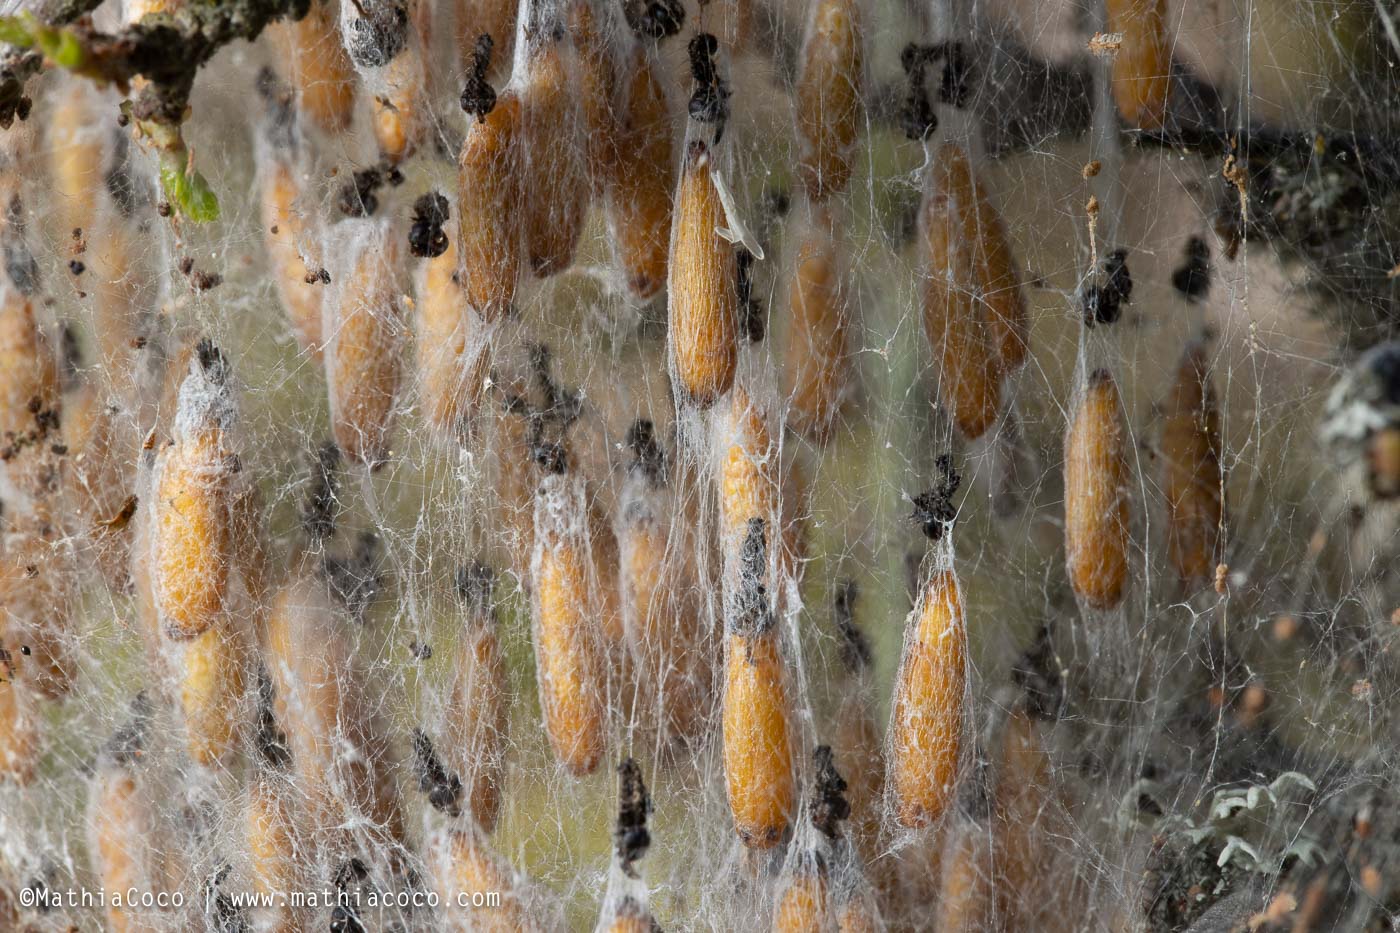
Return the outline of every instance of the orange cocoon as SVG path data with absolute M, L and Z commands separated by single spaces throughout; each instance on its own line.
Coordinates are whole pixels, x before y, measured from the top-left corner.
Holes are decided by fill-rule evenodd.
M 264 635 L 264 649 L 274 689 L 276 719 L 286 734 L 298 783 L 307 791 L 316 820 L 343 821 L 349 812 L 366 821 L 384 840 L 403 842 L 404 821 L 386 725 L 376 711 L 377 697 L 368 672 L 357 665 L 347 633 L 354 623 L 328 590 L 329 584 L 305 567 L 296 570 L 273 600 Z
M 606 745 L 608 708 L 607 661 L 601 615 L 603 605 L 592 563 L 584 485 L 580 478 L 564 474 L 549 475 L 541 482 L 535 500 L 535 547 L 532 570 L 534 589 L 534 633 L 537 676 L 547 732 L 556 757 L 576 777 L 593 772 L 601 759 Z
M 983 243 L 969 239 L 969 218 L 977 215 L 977 191 L 966 153 L 951 142 L 939 148 L 921 213 L 920 223 L 927 273 L 924 300 L 924 327 L 940 369 L 938 395 L 959 429 L 970 440 L 981 436 L 997 419 L 1001 402 L 1001 382 L 1004 371 L 999 330 L 991 322 L 983 297 L 989 292 L 990 281 Z
M 530 419 L 525 414 L 498 407 L 494 415 L 494 437 L 490 447 L 494 460 L 495 501 L 492 508 L 509 561 L 510 568 L 520 581 L 528 587 L 534 548 L 534 495 L 537 477 L 532 458 L 530 435 Z
M 666 282 L 672 223 L 672 200 L 676 184 L 671 119 L 664 90 L 654 71 L 652 59 L 637 47 L 626 70 L 623 98 L 617 118 L 617 143 L 607 188 L 608 219 L 615 252 L 632 294 L 639 299 L 652 298 Z
M 415 32 L 410 30 L 407 45 L 382 68 L 377 69 L 371 87 L 375 91 L 373 109 L 373 129 L 382 155 L 389 164 L 396 164 L 413 155 L 422 144 L 430 127 L 430 113 L 426 90 L 427 79 L 422 50 L 417 41 Z
M 84 227 L 88 242 L 87 259 L 94 303 L 93 326 L 99 360 L 102 365 L 102 382 L 109 390 L 125 393 L 136 378 L 134 363 L 138 352 L 133 345 L 144 332 L 148 309 L 142 302 L 142 249 L 130 224 L 114 211 L 100 211 L 91 229 Z
M 619 533 L 621 570 L 620 582 L 626 632 L 636 658 L 639 692 L 647 704 L 647 712 L 655 711 L 662 732 L 672 738 L 694 738 L 702 730 L 711 699 L 713 669 L 709 661 L 706 636 L 688 558 L 670 538 L 679 533 L 669 520 L 667 508 L 671 499 L 655 490 L 630 489 L 624 499 Z M 647 482 L 639 476 L 628 482 Z
M 326 340 L 324 352 L 333 433 L 340 450 L 349 458 L 373 468 L 381 465 L 389 456 L 389 438 L 402 368 L 401 353 L 405 329 L 399 306 L 402 298 L 400 241 L 385 223 L 343 221 L 344 260 L 338 275 L 339 288 L 324 306 L 323 331 Z
M 1209 580 L 1219 562 L 1219 537 L 1224 519 L 1223 490 L 1224 478 L 1220 464 L 1221 436 L 1219 409 L 1203 345 L 1192 345 L 1182 357 L 1175 380 L 1162 407 L 1162 431 L 1160 444 L 1163 489 L 1167 500 L 1167 540 L 1169 557 L 1181 580 L 1187 583 Z
M 795 807 L 794 742 L 780 641 L 771 620 L 758 632 L 730 631 L 727 638 L 723 709 L 723 754 L 728 798 L 736 832 L 743 843 L 752 848 L 770 848 L 780 843 L 787 832 Z
M 987 828 L 974 820 L 962 820 L 947 833 L 942 863 L 941 889 L 938 900 L 936 929 L 950 933 L 980 933 L 995 926 L 991 885 L 992 860 Z
M 863 75 L 863 48 L 860 0 L 816 0 L 801 57 L 803 68 L 796 87 L 797 126 L 801 140 L 799 173 L 811 200 L 820 201 L 845 190 L 851 175 L 854 143 L 860 128 Z
M 143 794 L 136 769 L 130 764 L 101 760 L 89 791 L 88 820 L 88 838 L 89 850 L 99 887 L 110 894 L 105 906 L 106 928 L 114 933 L 138 933 L 152 928 L 151 908 L 126 906 L 125 899 L 128 890 L 143 892 L 152 890 L 154 868 L 151 841 L 155 831 L 154 816 Z M 122 906 L 115 906 L 109 897 L 119 891 L 123 898 Z
M 349 624 L 327 590 L 327 585 L 307 572 L 297 572 L 274 597 L 263 637 L 263 648 L 274 689 L 276 721 L 285 732 L 294 767 L 301 778 L 321 784 L 320 776 L 333 769 L 336 754 L 333 743 L 340 711 L 352 706 L 345 694 L 355 689 L 350 653 L 343 628 Z
M 108 585 L 118 589 L 123 587 L 128 574 L 131 534 L 131 521 L 135 508 L 132 453 L 133 444 L 125 425 L 118 421 L 119 412 L 107 404 L 96 386 L 85 381 L 67 395 L 63 425 L 63 440 L 69 450 L 68 471 L 69 503 L 78 525 L 75 531 L 87 540 Z
M 173 440 L 158 451 L 153 477 L 151 554 L 155 603 L 161 626 L 171 637 L 192 638 L 208 631 L 222 615 L 229 597 L 230 579 L 235 556 L 232 528 L 239 460 L 229 440 L 235 409 L 225 365 L 218 353 L 205 345 L 190 361 L 188 373 L 181 384 Z
M 752 519 L 762 519 L 768 530 L 779 526 L 778 450 L 761 407 L 752 401 L 746 389 L 740 384 L 732 391 L 725 418 L 719 422 L 721 440 L 720 489 L 721 536 L 726 570 L 726 587 L 731 589 L 738 585 L 739 556 Z
M 95 113 L 87 80 L 70 76 L 62 88 L 48 117 L 46 130 L 52 188 L 52 203 L 55 210 L 59 236 L 66 239 L 76 227 L 87 233 L 97 217 L 98 198 L 104 184 L 105 131 Z
M 1106 0 L 1107 32 L 1122 34 L 1122 42 L 1115 54 L 1112 65 L 1112 92 L 1119 111 L 1126 123 L 1141 130 L 1153 131 L 1163 129 L 1170 90 L 1171 50 L 1167 27 L 1168 0 Z
M 171 667 L 176 673 L 178 698 L 184 721 L 187 746 L 191 759 L 202 766 L 212 768 L 229 762 L 243 734 L 247 707 L 243 700 L 244 688 L 251 661 L 251 647 L 243 632 L 231 617 L 226 617 L 191 640 L 170 644 Z
M 995 790 L 995 849 L 998 872 L 997 900 L 1002 916 L 1024 928 L 1035 928 L 1055 911 L 1065 892 L 1047 882 L 1045 863 L 1052 856 L 1049 850 L 1064 829 L 1056 825 L 1056 807 L 1049 760 L 1043 746 L 1043 732 L 1025 710 L 1017 709 L 1008 717 L 1003 738 L 1002 759 Z
M 849 831 L 874 880 L 877 872 L 875 863 L 880 854 L 880 820 L 884 789 L 883 749 L 879 729 L 873 716 L 871 691 L 866 675 L 845 684 L 835 720 L 832 742 L 841 769 L 850 775 L 847 794 L 851 809 Z M 886 870 L 886 866 L 879 866 L 880 871 Z
M 1107 369 L 1092 372 L 1072 419 L 1065 441 L 1065 514 L 1067 569 L 1072 588 L 1085 605 L 1098 610 L 1109 610 L 1120 604 L 1127 586 L 1130 526 L 1128 491 L 1127 438 L 1116 384 Z
M 624 627 L 636 660 L 638 693 L 644 701 L 643 713 L 656 716 L 661 733 L 674 740 L 693 740 L 704 730 L 714 691 L 713 649 L 700 612 L 701 595 L 694 576 L 693 549 L 697 541 L 687 521 L 673 519 L 680 504 L 675 491 L 684 487 L 676 481 L 658 446 L 653 454 L 647 450 L 631 464 L 620 502 L 617 532 L 620 548 L 620 585 Z
M 463 441 L 470 435 L 483 401 L 491 362 L 491 347 L 488 329 L 470 305 L 458 277 L 458 231 L 449 224 L 443 227 L 448 234 L 449 247 L 441 256 L 425 261 L 418 291 L 416 361 L 425 417 L 434 430 L 444 438 Z
M 465 598 L 464 627 L 459 645 L 444 733 L 448 743 L 446 753 L 448 760 L 463 782 L 468 809 L 477 825 L 487 833 L 494 831 L 501 810 L 504 781 L 509 699 L 504 659 L 498 639 L 496 617 L 489 604 L 490 590 L 468 593 Z
M 821 933 L 830 929 L 834 914 L 830 910 L 828 884 L 824 864 L 815 862 L 812 858 L 808 857 L 800 860 L 780 894 L 774 916 L 773 933 Z
M 276 898 L 279 893 L 302 889 L 307 876 L 303 867 L 309 856 L 309 842 L 302 837 L 301 816 L 294 804 L 294 789 L 284 776 L 267 772 L 250 782 L 244 826 L 253 890 L 261 896 L 273 895 L 273 907 L 263 909 L 267 920 L 267 929 L 281 933 L 293 933 L 311 928 L 308 912 L 289 905 L 279 905 Z
M 320 269 L 319 261 L 305 262 L 301 251 L 308 246 L 308 225 L 297 202 L 301 193 L 295 167 L 274 155 L 267 160 L 260 174 L 262 187 L 262 217 L 264 241 L 278 294 L 299 346 L 319 359 L 322 340 L 322 303 L 328 288 L 324 284 L 307 282 L 307 277 Z
M 517 3 L 512 0 L 455 0 L 456 11 L 455 32 L 457 47 L 461 55 L 460 68 L 465 71 L 471 68 L 474 45 L 478 37 L 483 34 L 489 34 L 493 41 L 492 62 L 508 65 L 512 60 L 512 53 L 516 30 Z
M 340 40 L 337 14 L 329 1 L 313 0 L 306 16 L 297 22 L 280 21 L 269 26 L 283 58 L 291 62 L 291 76 L 298 93 L 299 107 L 325 133 L 337 133 L 347 128 L 353 119 L 356 91 L 356 74 Z
M 8 663 L 0 661 L 0 782 L 8 781 L 23 786 L 33 779 L 41 752 L 38 711 L 31 696 L 23 684 L 14 681 L 14 672 Z
M 1379 498 L 1392 498 L 1400 495 L 1400 428 L 1390 427 L 1375 431 L 1367 443 L 1366 459 L 1371 489 Z
M 675 198 L 668 273 L 668 359 L 677 397 L 700 408 L 708 408 L 732 386 L 739 356 L 735 249 L 715 231 L 727 225 L 720 198 L 712 180 L 711 156 L 704 142 L 696 140 L 687 149 Z
M 0 285 L 0 447 L 10 451 L 8 459 L 0 464 L 0 472 L 22 495 L 35 500 L 48 499 L 57 488 L 57 465 L 49 449 L 60 424 L 61 397 L 56 352 L 37 322 L 33 303 L 7 283 Z
M 525 239 L 531 270 L 537 275 L 546 276 L 562 272 L 570 266 L 583 229 L 589 194 L 583 146 L 585 142 L 579 92 L 569 65 L 574 60 L 563 41 L 548 41 L 530 52 L 525 64 L 525 79 L 520 89 L 525 179 L 522 184 Z
M 10 521 L 4 551 L 0 553 L 0 647 L 8 652 L 9 675 L 40 695 L 52 699 L 68 694 L 79 669 L 73 645 L 73 577 L 75 568 L 61 527 L 49 517 L 48 509 L 41 509 L 37 515 L 18 515 Z
M 887 742 L 887 786 L 899 824 L 911 829 L 925 827 L 941 819 L 954 798 L 960 765 L 966 684 L 966 629 L 962 598 L 957 579 L 952 570 L 934 570 L 926 581 L 915 612 L 906 628 L 903 651 L 895 683 Z
M 1012 372 L 1026 361 L 1028 350 L 1028 320 L 1019 275 L 1002 218 L 991 201 L 987 187 L 971 174 L 976 210 L 968 215 L 967 242 L 971 245 L 980 280 L 980 293 L 987 322 L 1004 371 Z
M 612 916 L 604 923 L 598 928 L 605 933 L 653 933 L 660 927 L 644 906 L 635 899 L 629 897 L 623 899 L 612 912 Z
M 533 933 L 542 929 L 528 907 L 521 885 L 514 872 L 490 850 L 480 832 L 472 826 L 443 831 L 430 841 L 428 862 L 433 881 L 443 905 L 439 917 L 452 933 Z M 500 896 L 500 905 L 475 907 L 458 905 L 458 895 L 462 892 L 497 892 Z
M 576 55 L 577 73 L 574 79 L 574 92 L 577 96 L 582 131 L 585 166 L 591 190 L 600 194 L 604 183 L 616 164 L 618 136 L 618 113 L 615 106 L 618 83 L 618 73 L 611 45 L 601 30 L 602 25 L 592 0 L 570 0 L 568 14 Z
M 836 908 L 836 933 L 878 933 L 886 928 L 874 895 L 870 890 L 850 892 L 846 901 Z
M 458 163 L 458 208 L 462 281 L 468 300 L 485 321 L 493 322 L 511 313 L 521 269 L 524 246 L 524 232 L 520 172 L 521 162 L 522 110 L 519 97 L 508 88 L 500 93 L 495 107 L 482 121 L 470 120 Z
M 788 425 L 796 430 L 820 440 L 827 438 L 840 406 L 847 368 L 851 364 L 847 357 L 847 335 L 849 320 L 830 215 L 825 209 L 817 208 L 814 222 L 800 239 L 789 288 L 790 323 L 787 338 L 785 375 L 789 385 Z

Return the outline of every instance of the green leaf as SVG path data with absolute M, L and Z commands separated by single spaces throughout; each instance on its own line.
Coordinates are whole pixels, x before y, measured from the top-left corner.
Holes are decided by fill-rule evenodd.
M 35 42 L 35 37 L 30 25 L 31 16 L 0 16 L 0 42 L 6 43 L 24 48 L 31 47 Z
M 217 197 L 199 172 L 187 173 L 179 160 L 163 160 L 160 170 L 161 185 L 167 199 L 180 213 L 196 223 L 205 223 L 218 219 L 220 211 Z
M 42 27 L 34 32 L 40 48 L 46 57 L 65 69 L 74 70 L 81 66 L 84 59 L 83 48 L 76 38 L 66 30 Z
M 60 39 L 56 49 L 51 56 L 57 64 L 69 70 L 74 70 L 80 67 L 84 60 L 84 51 L 82 46 L 71 32 L 65 30 L 60 32 Z
M 190 196 L 184 207 L 185 212 L 190 219 L 197 223 L 211 222 L 218 219 L 220 212 L 217 196 L 200 173 L 195 172 L 190 180 Z

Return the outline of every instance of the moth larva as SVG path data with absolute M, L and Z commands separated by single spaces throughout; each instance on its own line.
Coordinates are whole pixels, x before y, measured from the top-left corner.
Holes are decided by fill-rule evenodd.
M 735 254 L 732 246 L 715 231 L 727 226 L 724 209 L 712 178 L 711 154 L 704 142 L 695 139 L 687 148 L 675 197 L 668 269 L 668 360 L 678 399 L 704 409 L 714 404 L 733 384 L 738 358 L 738 321 Z
M 1065 440 L 1065 537 L 1069 580 L 1077 596 L 1088 606 L 1097 610 L 1109 610 L 1121 603 L 1127 586 L 1129 534 L 1127 442 L 1116 384 L 1108 370 L 1099 369 L 1090 374 L 1071 421 Z

